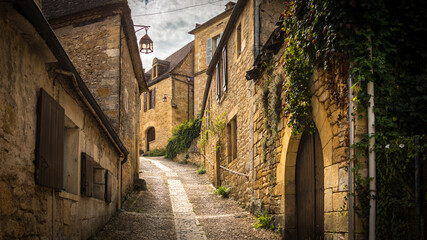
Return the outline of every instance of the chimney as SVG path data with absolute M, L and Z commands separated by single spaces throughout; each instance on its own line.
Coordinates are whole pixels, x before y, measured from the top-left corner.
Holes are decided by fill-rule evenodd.
M 201 24 L 196 23 L 195 28 L 198 28 Z
M 226 7 L 225 10 L 226 11 L 234 7 L 236 3 L 229 1 L 231 2 L 229 2 L 224 6 Z

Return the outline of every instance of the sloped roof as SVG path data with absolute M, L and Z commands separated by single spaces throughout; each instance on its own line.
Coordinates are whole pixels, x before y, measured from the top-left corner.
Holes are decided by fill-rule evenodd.
M 180 64 L 190 52 L 194 47 L 194 41 L 191 41 L 183 47 L 168 57 L 164 60 L 162 60 L 158 59 L 158 64 L 159 62 L 163 64 L 167 62 L 169 65 L 168 69 L 167 69 L 162 72 L 159 71 L 159 74 L 157 78 L 153 79 L 151 79 L 151 75 L 152 69 L 148 70 L 145 76 L 147 77 L 149 75 L 147 79 L 148 86 L 150 86 L 167 77 L 174 69 L 180 65 Z
M 42 0 L 42 8 L 43 12 L 47 19 L 53 19 L 73 14 L 108 5 L 119 3 L 128 2 L 125 0 Z

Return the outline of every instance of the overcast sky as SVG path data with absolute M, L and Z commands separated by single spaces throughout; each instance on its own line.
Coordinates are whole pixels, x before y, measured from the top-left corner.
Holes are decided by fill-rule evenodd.
M 224 11 L 225 5 L 231 0 L 127 0 L 132 11 L 132 18 L 135 25 L 146 25 L 151 26 L 147 33 L 154 42 L 154 52 L 149 54 L 141 54 L 143 65 L 146 71 L 151 69 L 152 61 L 155 56 L 160 59 L 164 59 L 194 39 L 194 35 L 188 34 L 188 32 L 195 28 L 195 23 L 203 23 Z M 137 41 L 146 33 L 143 29 L 137 33 Z M 147 15 L 160 12 L 170 12 L 161 14 Z

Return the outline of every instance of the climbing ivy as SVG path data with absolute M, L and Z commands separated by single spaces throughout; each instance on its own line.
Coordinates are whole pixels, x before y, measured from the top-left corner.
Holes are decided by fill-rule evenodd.
M 165 156 L 171 159 L 176 157 L 176 155 L 184 151 L 190 147 L 193 140 L 200 135 L 201 125 L 201 120 L 198 118 L 183 123 L 176 126 L 172 131 L 172 135 L 168 142 L 168 143 L 165 149 Z
M 413 174 L 414 150 L 414 135 L 425 135 L 427 128 L 427 46 L 422 36 L 427 35 L 426 15 L 427 2 L 420 0 L 375 0 L 297 0 L 285 2 L 285 9 L 283 13 L 283 29 L 286 33 L 284 63 L 286 72 L 284 112 L 290 117 L 288 124 L 296 135 L 304 131 L 313 131 L 314 125 L 312 121 L 310 101 L 309 81 L 313 74 L 313 69 L 321 69 L 328 74 L 327 87 L 330 93 L 330 98 L 341 108 L 345 108 L 347 91 L 344 87 L 350 72 L 354 84 L 351 88 L 355 91 L 356 113 L 357 117 L 365 117 L 370 96 L 366 91 L 367 82 L 374 82 L 375 88 L 374 106 L 376 132 L 375 136 L 364 135 L 361 141 L 352 146 L 356 151 L 354 171 L 355 175 L 356 195 L 358 199 L 357 211 L 365 224 L 369 206 L 370 194 L 367 187 L 371 180 L 359 173 L 365 166 L 363 160 L 368 152 L 368 140 L 372 137 L 376 138 L 374 150 L 377 154 L 377 230 L 376 234 L 378 239 L 414 239 L 413 219 L 415 194 Z M 421 146 L 420 150 L 424 152 L 425 146 Z

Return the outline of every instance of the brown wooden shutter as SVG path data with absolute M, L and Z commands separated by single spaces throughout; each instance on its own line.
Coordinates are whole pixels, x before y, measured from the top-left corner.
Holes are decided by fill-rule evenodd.
M 144 100 L 143 106 L 144 105 L 143 107 L 144 109 L 144 112 L 148 111 L 147 110 L 147 94 L 148 93 L 144 92 L 144 98 L 143 96 Z
M 220 71 L 220 67 L 219 60 L 216 67 L 216 78 L 217 82 L 216 86 L 217 88 L 217 92 L 216 99 L 218 103 L 219 103 L 219 102 L 221 98 L 221 90 Z
M 111 202 L 112 192 L 112 186 L 113 176 L 109 170 L 106 170 L 105 173 L 105 201 L 109 203 Z
M 207 39 L 206 50 L 206 64 L 208 67 L 212 58 L 212 38 L 208 38 L 210 39 Z
M 156 93 L 156 89 L 154 86 L 153 91 L 153 95 L 152 93 L 153 97 L 153 109 L 155 106 L 155 99 Z
M 65 114 L 64 110 L 44 89 L 40 89 L 40 92 L 37 113 L 37 130 L 36 153 L 36 172 L 35 170 L 36 183 L 40 185 L 56 189 L 63 189 L 63 184 L 64 180 L 63 176 L 64 166 L 64 120 Z
M 84 152 L 82 152 L 81 155 L 81 194 L 85 196 L 90 197 L 93 195 L 93 168 L 94 166 L 93 161 L 94 161 L 92 157 L 88 155 Z
M 227 51 L 226 47 L 224 47 L 222 52 L 223 68 L 223 90 L 224 92 L 227 91 L 228 81 L 227 60 Z

